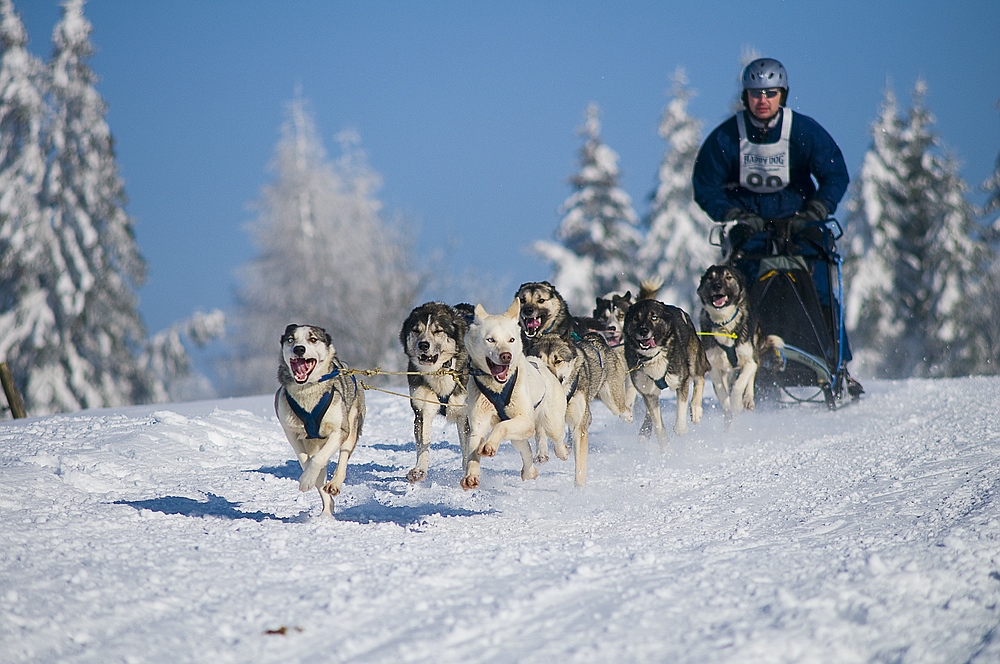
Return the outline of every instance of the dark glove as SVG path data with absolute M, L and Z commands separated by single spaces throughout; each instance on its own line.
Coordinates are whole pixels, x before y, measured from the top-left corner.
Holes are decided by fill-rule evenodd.
M 792 225 L 794 230 L 798 231 L 811 222 L 822 221 L 827 219 L 829 212 L 825 204 L 821 201 L 817 199 L 811 199 L 806 202 L 801 210 L 792 217 Z
M 765 227 L 765 221 L 759 216 L 753 213 L 744 210 L 740 208 L 731 208 L 724 213 L 723 217 L 723 221 L 735 221 L 740 224 L 748 226 L 755 232 L 763 231 Z

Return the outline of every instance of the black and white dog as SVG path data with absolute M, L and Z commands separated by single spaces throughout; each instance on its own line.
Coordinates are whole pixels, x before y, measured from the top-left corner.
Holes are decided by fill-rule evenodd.
M 660 411 L 659 395 L 663 389 L 671 388 L 676 394 L 677 404 L 674 431 L 678 436 L 687 433 L 687 414 L 689 398 L 691 421 L 696 424 L 700 422 L 703 412 L 702 402 L 705 378 L 709 365 L 695 328 L 688 314 L 680 308 L 651 299 L 639 300 L 629 308 L 624 324 L 625 356 L 633 383 L 645 402 L 646 416 L 640 431 L 644 435 L 654 432 L 662 445 L 666 442 L 667 436 Z
M 281 359 L 278 371 L 279 387 L 275 395 L 275 411 L 280 424 L 302 468 L 299 484 L 300 492 L 317 487 L 323 504 L 322 515 L 333 514 L 333 497 L 339 494 L 345 478 L 348 460 L 361 434 L 366 411 L 364 393 L 353 377 L 345 373 L 347 366 L 338 360 L 331 338 L 323 328 L 309 325 L 290 324 L 281 336 Z M 339 455 L 333 479 L 327 482 L 327 465 L 334 455 Z
M 462 449 L 466 448 L 469 431 L 466 413 L 468 357 L 464 342 L 470 318 L 460 309 L 438 302 L 427 302 L 413 309 L 403 324 L 398 338 L 408 359 L 408 384 L 414 418 L 414 433 L 416 448 L 416 464 L 407 474 L 407 478 L 412 484 L 426 479 L 429 463 L 433 416 L 440 414 L 456 424 Z
M 739 270 L 726 265 L 713 265 L 702 275 L 697 292 L 702 305 L 700 320 L 703 344 L 708 361 L 715 394 L 722 408 L 727 426 L 731 424 L 734 415 L 742 410 L 754 408 L 754 380 L 764 354 L 768 352 L 779 352 L 784 343 L 780 336 L 762 334 L 758 322 L 751 317 L 751 310 L 745 278 Z

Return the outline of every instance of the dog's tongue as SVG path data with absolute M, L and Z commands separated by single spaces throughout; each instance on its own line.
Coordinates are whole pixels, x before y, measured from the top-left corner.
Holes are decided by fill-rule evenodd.
M 493 362 L 487 358 L 487 363 L 492 375 L 494 379 L 500 382 L 503 382 L 507 380 L 509 374 L 510 364 L 498 364 Z
M 714 295 L 713 304 L 715 307 L 720 308 L 726 305 L 730 299 L 725 294 Z
M 524 321 L 527 332 L 531 333 L 535 333 L 540 327 L 541 323 L 541 319 L 537 317 L 533 318 L 525 318 Z
M 654 347 L 656 343 L 654 337 L 650 337 L 648 338 L 639 340 L 639 343 L 642 348 L 648 349 Z
M 305 382 L 316 364 L 316 359 L 294 358 L 290 359 L 290 365 L 296 381 L 300 383 Z

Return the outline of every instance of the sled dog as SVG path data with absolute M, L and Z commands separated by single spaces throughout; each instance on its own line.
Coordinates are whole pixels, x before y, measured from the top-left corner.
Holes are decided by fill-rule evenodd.
M 520 304 L 520 321 L 525 341 L 530 344 L 534 339 L 543 334 L 557 334 L 568 341 L 575 335 L 578 339 L 586 331 L 586 327 L 580 325 L 569 312 L 566 301 L 553 285 L 546 281 L 525 283 L 520 286 L 515 295 Z
M 465 337 L 470 367 L 467 408 L 470 431 L 469 442 L 463 452 L 465 475 L 461 482 L 462 488 L 467 490 L 479 487 L 481 457 L 493 457 L 502 440 L 510 440 L 522 457 L 521 479 L 526 480 L 537 478 L 538 472 L 533 462 L 530 439 L 535 438 L 539 448 L 552 438 L 556 455 L 561 459 L 568 459 L 568 450 L 564 441 L 566 408 L 565 393 L 559 381 L 538 357 L 527 357 L 523 351 L 519 320 L 520 302 L 516 297 L 506 313 L 491 316 L 480 304 L 476 306 L 474 319 Z
M 626 291 L 624 295 L 612 294 L 605 298 L 597 298 L 593 318 L 597 323 L 598 330 L 605 338 L 615 354 L 619 356 L 621 363 L 625 366 L 624 341 L 624 320 L 628 310 L 633 303 L 631 291 Z M 627 373 L 624 379 L 625 387 L 626 414 L 622 417 L 628 422 L 632 422 L 637 393 L 633 382 Z M 638 300 L 655 299 L 662 284 L 661 280 L 645 280 L 641 283 Z
M 631 408 L 626 408 L 625 395 L 625 382 L 627 378 L 627 370 L 624 357 L 610 347 L 603 336 L 595 332 L 589 332 L 579 341 L 567 341 L 555 334 L 543 334 L 535 340 L 529 353 L 542 359 L 562 385 L 566 395 L 566 420 L 573 440 L 576 485 L 583 486 L 586 480 L 589 443 L 589 427 L 592 421 L 590 401 L 599 398 L 614 415 L 622 417 L 631 422 Z M 548 460 L 547 444 L 544 449 L 538 449 L 535 459 L 537 463 L 542 463 Z
M 292 324 L 287 326 L 281 337 L 281 359 L 278 371 L 279 387 L 275 395 L 275 411 L 280 424 L 302 468 L 298 489 L 303 492 L 316 487 L 322 500 L 322 515 L 331 515 L 333 511 L 333 497 L 339 494 L 346 475 L 347 463 L 361 433 L 366 412 L 364 393 L 353 377 L 342 373 L 348 368 L 337 359 L 330 335 L 322 327 Z M 327 463 L 339 453 L 336 469 L 332 479 L 327 483 Z
M 646 404 L 646 416 L 640 431 L 643 436 L 654 431 L 661 444 L 666 442 L 667 434 L 662 421 L 659 404 L 660 391 L 669 387 L 675 391 L 677 403 L 674 431 L 677 435 L 684 435 L 688 430 L 686 412 L 690 395 L 690 414 L 693 424 L 700 422 L 703 411 L 702 403 L 705 375 L 709 370 L 709 365 L 695 328 L 688 314 L 680 308 L 650 299 L 639 301 L 629 309 L 624 323 L 625 355 L 633 383 Z
M 763 357 L 769 352 L 779 352 L 784 345 L 783 339 L 775 335 L 763 335 L 756 321 L 751 320 L 747 285 L 743 273 L 727 265 L 713 265 L 702 275 L 697 291 L 702 307 L 700 318 L 703 345 L 711 368 L 710 374 L 716 396 L 721 405 L 727 426 L 731 424 L 734 415 L 745 409 L 754 409 L 754 379 Z
M 416 447 L 416 464 L 407 472 L 407 481 L 414 483 L 426 480 L 429 463 L 433 418 L 438 414 L 445 416 L 448 421 L 456 424 L 461 445 L 465 447 L 468 434 L 466 406 L 467 355 L 464 344 L 464 337 L 468 327 L 465 317 L 449 305 L 438 302 L 427 302 L 413 309 L 402 325 L 399 340 L 408 359 L 408 386 L 414 418 L 413 430 Z
M 623 295 L 615 293 L 610 294 L 604 298 L 596 297 L 596 305 L 593 312 L 593 319 L 597 321 L 604 330 L 600 330 L 612 348 L 623 345 L 623 338 L 624 320 L 629 307 L 634 304 L 630 290 Z M 641 284 L 637 300 L 655 299 L 662 284 L 660 280 L 644 280 Z

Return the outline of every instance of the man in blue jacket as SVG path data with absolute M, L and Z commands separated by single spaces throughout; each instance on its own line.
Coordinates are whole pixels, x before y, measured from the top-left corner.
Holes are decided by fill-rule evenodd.
M 786 108 L 789 87 L 787 72 L 778 60 L 762 58 L 748 64 L 742 75 L 742 98 L 744 109 L 725 121 L 710 134 L 701 147 L 695 163 L 692 181 L 695 201 L 716 222 L 736 221 L 728 237 L 731 252 L 752 246 L 754 234 L 765 229 L 770 221 L 788 220 L 792 236 L 804 236 L 832 247 L 832 235 L 823 223 L 835 210 L 847 190 L 849 175 L 842 153 L 831 135 L 814 119 Z M 827 270 L 816 270 L 814 276 L 822 305 L 840 306 L 829 301 Z M 862 388 L 851 378 L 849 388 L 860 393 Z M 851 359 L 845 332 L 845 359 Z

